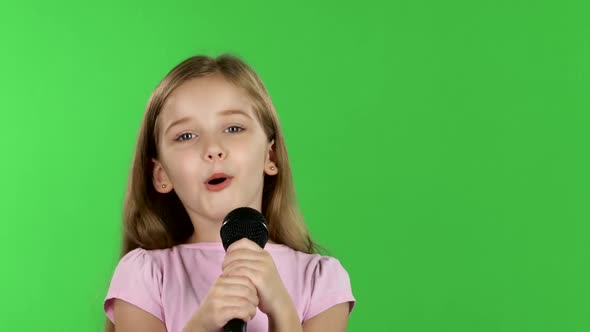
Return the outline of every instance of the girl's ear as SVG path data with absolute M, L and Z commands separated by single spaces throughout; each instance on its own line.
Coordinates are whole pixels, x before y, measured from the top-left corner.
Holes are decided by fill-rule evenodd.
M 160 162 L 152 157 L 152 162 L 154 163 L 153 172 L 153 176 L 152 180 L 156 191 L 160 193 L 169 193 L 173 188 L 173 184 L 169 180 L 165 170 Z
M 265 167 L 264 172 L 268 175 L 273 176 L 277 174 L 278 173 L 278 169 L 276 155 L 274 148 L 274 142 L 275 144 L 274 138 L 268 145 L 267 158 L 266 156 Z

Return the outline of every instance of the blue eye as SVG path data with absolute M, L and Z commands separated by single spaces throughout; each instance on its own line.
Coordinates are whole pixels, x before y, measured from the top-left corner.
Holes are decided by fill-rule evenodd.
M 231 133 L 235 133 L 240 132 L 244 130 L 244 128 L 237 126 L 231 126 L 227 128 L 226 131 L 229 130 L 230 134 Z M 230 130 L 231 129 L 237 129 L 235 130 Z
M 196 135 L 189 133 L 185 133 L 183 134 L 182 134 L 175 139 L 177 141 L 186 141 L 191 139 L 192 138 L 191 135 L 194 136 Z

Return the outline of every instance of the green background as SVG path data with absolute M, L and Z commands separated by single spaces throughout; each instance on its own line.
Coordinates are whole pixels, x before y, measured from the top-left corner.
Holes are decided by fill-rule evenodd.
M 590 331 L 589 207 L 590 57 L 590 7 L 586 1 L 381 1 L 283 3 L 170 1 L 39 1 L 0 4 L 0 66 L 1 230 L 0 317 L 2 331 L 100 331 L 103 325 L 102 301 L 119 254 L 120 210 L 138 128 L 148 96 L 167 71 L 189 55 L 231 53 L 241 56 L 255 68 L 269 89 L 284 128 L 300 201 L 312 234 L 340 260 L 350 274 L 357 305 L 349 321 L 349 331 Z

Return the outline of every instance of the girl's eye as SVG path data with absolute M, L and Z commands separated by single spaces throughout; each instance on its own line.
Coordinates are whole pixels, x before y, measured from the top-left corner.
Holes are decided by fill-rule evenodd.
M 237 126 L 231 126 L 226 129 L 226 131 L 229 131 L 231 133 L 235 133 L 240 132 L 244 130 L 244 128 Z
M 185 133 L 183 134 L 182 134 L 176 138 L 176 141 L 186 141 L 191 139 L 193 135 L 194 136 L 196 135 L 189 133 Z

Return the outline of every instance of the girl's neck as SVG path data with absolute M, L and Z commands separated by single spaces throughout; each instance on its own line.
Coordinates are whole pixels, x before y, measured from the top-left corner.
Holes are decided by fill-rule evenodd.
M 199 237 L 197 232 L 195 231 L 187 241 L 185 241 L 185 244 L 198 243 L 221 243 L 221 239 L 218 234 L 216 238 Z M 267 243 L 276 244 L 275 242 L 270 239 L 269 239 Z
M 197 230 L 196 229 L 186 242 L 187 243 L 212 243 L 221 242 L 221 239 L 219 235 L 219 232 L 207 232 L 201 229 Z

